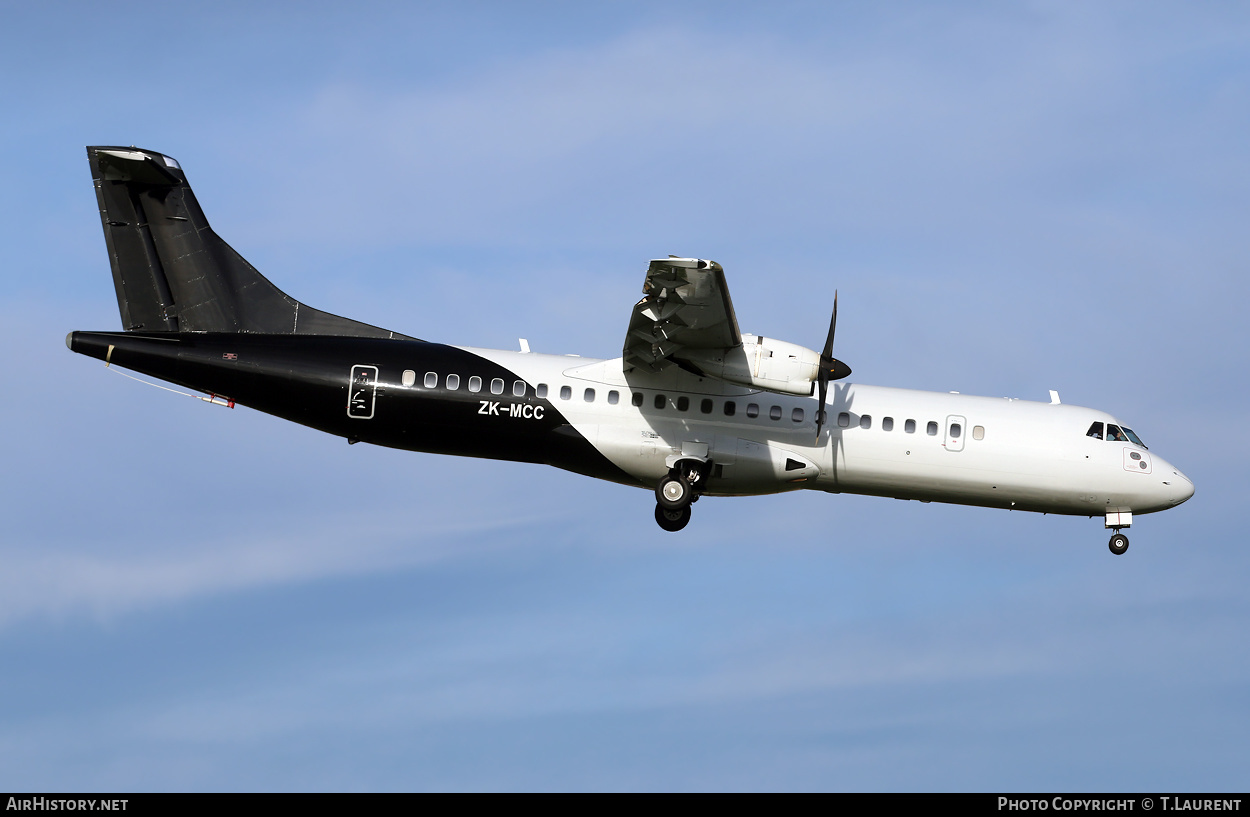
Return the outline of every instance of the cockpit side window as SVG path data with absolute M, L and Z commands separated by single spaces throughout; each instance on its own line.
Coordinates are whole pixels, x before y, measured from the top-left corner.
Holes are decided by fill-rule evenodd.
M 1103 422 L 1094 422 L 1090 427 L 1087 433 L 1088 437 L 1094 438 L 1099 440 L 1103 439 Z
M 1107 424 L 1107 433 L 1106 438 L 1108 441 L 1121 442 L 1128 442 L 1128 438 L 1124 435 L 1122 431 L 1118 426 L 1111 424 Z
M 1123 427 L 1123 431 L 1130 441 L 1143 448 L 1148 448 L 1133 431 L 1127 427 Z

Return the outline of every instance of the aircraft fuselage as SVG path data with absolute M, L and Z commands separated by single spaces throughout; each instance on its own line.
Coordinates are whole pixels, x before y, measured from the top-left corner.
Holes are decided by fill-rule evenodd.
M 1077 406 L 839 383 L 828 393 L 827 422 L 816 437 L 817 398 L 748 389 L 672 367 L 660 372 L 626 371 L 621 361 L 451 346 L 415 340 L 323 336 L 132 332 L 73 332 L 67 340 L 71 350 L 193 389 L 225 396 L 242 405 L 348 439 L 407 450 L 549 464 L 565 470 L 650 489 L 685 457 L 708 463 L 704 495 L 753 495 L 807 489 L 1085 516 L 1125 512 L 1139 514 L 1168 509 L 1193 495 L 1193 484 L 1173 466 L 1141 446 L 1086 436 L 1092 424 L 1120 425 L 1111 414 Z

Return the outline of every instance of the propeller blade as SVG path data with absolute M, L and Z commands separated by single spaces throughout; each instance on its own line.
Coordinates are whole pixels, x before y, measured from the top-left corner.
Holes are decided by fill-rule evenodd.
M 829 331 L 822 352 L 818 370 L 819 404 L 816 420 L 816 433 L 818 441 L 820 433 L 826 419 L 826 400 L 829 381 L 841 379 L 852 373 L 850 367 L 832 357 L 836 328 L 838 295 L 835 289 L 835 298 Z
M 819 407 L 817 411 L 816 424 L 816 435 L 818 441 L 819 439 L 821 430 L 826 418 L 825 402 L 827 395 L 828 380 L 822 367 L 822 369 L 818 377 L 819 393 Z
M 838 295 L 835 289 L 835 299 L 831 321 L 825 344 L 822 351 L 822 358 L 831 358 L 836 328 Z

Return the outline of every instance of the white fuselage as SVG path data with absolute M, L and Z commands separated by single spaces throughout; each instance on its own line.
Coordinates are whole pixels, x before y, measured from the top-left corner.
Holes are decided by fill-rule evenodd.
M 579 433 L 623 471 L 644 484 L 656 484 L 680 457 L 703 457 L 715 464 L 708 495 L 768 494 L 801 488 L 1095 517 L 1114 512 L 1148 513 L 1173 507 L 1193 495 L 1193 485 L 1178 469 L 1143 447 L 1086 436 L 1093 423 L 1120 424 L 1108 413 L 1071 405 L 837 383 L 830 389 L 825 426 L 816 437 L 817 398 L 747 389 L 670 366 L 658 374 L 623 369 L 622 359 L 605 360 L 461 347 L 512 370 L 546 394 Z

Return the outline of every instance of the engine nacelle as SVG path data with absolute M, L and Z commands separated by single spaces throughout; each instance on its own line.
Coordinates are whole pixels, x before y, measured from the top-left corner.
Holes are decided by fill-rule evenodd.
M 742 386 L 789 394 L 811 395 L 818 375 L 820 354 L 800 345 L 744 333 L 741 346 L 726 350 L 704 350 L 687 348 L 674 355 L 692 364 L 709 376 Z

